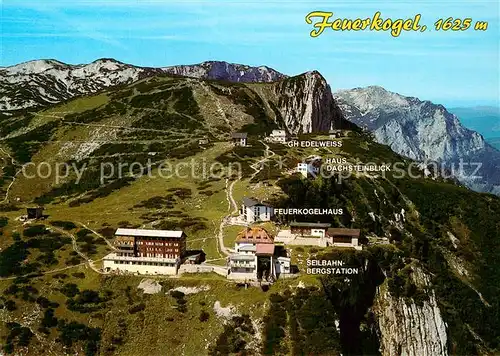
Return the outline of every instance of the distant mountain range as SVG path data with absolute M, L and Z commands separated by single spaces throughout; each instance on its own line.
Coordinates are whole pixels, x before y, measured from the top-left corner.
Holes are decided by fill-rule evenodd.
M 129 84 L 143 78 L 164 73 L 204 79 L 224 80 L 234 82 L 272 82 L 288 77 L 266 66 L 255 67 L 216 61 L 209 61 L 194 65 L 184 65 L 160 68 L 140 67 L 123 63 L 113 59 L 103 58 L 89 64 L 75 65 L 66 64 L 55 60 L 35 60 L 8 67 L 0 68 L 0 111 L 4 113 L 51 105 L 78 96 L 91 94 L 112 86 Z
M 395 152 L 419 161 L 429 160 L 438 162 L 448 169 L 453 169 L 461 181 L 472 189 L 496 194 L 500 193 L 500 152 L 488 143 L 481 134 L 465 127 L 456 115 L 449 112 L 444 106 L 412 97 L 408 97 L 388 91 L 378 85 L 369 87 L 338 91 L 334 95 L 343 113 L 347 119 L 374 132 L 376 140 L 381 143 L 389 145 Z M 479 172 L 473 174 L 476 164 L 482 164 Z M 462 173 L 459 165 L 464 164 Z M 482 176 L 477 178 L 472 176 Z
M 181 65 L 162 68 L 163 71 L 167 73 L 189 77 L 204 79 L 222 80 L 232 82 L 245 82 L 249 83 L 254 82 L 274 82 L 289 77 L 267 66 L 252 67 L 247 65 L 230 63 L 219 61 L 208 61 L 199 64 L 187 65 Z
M 466 126 L 485 132 L 495 118 L 491 110 L 482 107 L 476 110 L 455 108 L 455 112 L 464 117 L 465 127 L 457 117 L 442 106 L 415 98 L 403 96 L 375 86 L 339 91 L 332 96 L 330 88 L 319 72 L 309 72 L 300 77 L 290 77 L 266 66 L 254 67 L 217 61 L 209 61 L 198 64 L 155 68 L 134 66 L 111 59 L 99 59 L 89 64 L 71 65 L 54 60 L 36 60 L 0 69 L 0 112 L 7 117 L 26 110 L 34 110 L 76 97 L 96 93 L 110 87 L 129 84 L 144 78 L 156 75 L 176 75 L 195 78 L 247 83 L 264 83 L 277 82 L 273 90 L 281 99 L 276 103 L 283 121 L 282 125 L 292 132 L 310 132 L 345 126 L 343 116 L 349 121 L 373 131 L 378 142 L 388 145 L 397 153 L 421 161 L 430 160 L 437 161 L 448 167 L 456 167 L 461 161 L 467 164 L 477 162 L 481 164 L 480 179 L 467 178 L 474 168 L 467 168 L 458 178 L 472 189 L 500 194 L 500 153 L 493 145 L 499 145 L 500 138 L 490 137 L 491 144 L 487 143 L 482 135 Z M 297 91 L 301 93 L 300 99 L 296 95 Z

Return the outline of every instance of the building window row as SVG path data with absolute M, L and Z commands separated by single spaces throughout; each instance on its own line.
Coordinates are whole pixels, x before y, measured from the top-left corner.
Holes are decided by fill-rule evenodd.
M 141 255 L 140 253 L 138 257 L 149 257 L 166 258 L 176 258 L 177 256 L 172 254 L 156 253 L 142 253 Z
M 160 246 L 179 246 L 179 243 L 177 242 L 161 242 L 143 241 L 137 241 L 137 244 L 140 245 Z
M 132 261 L 126 261 L 114 260 L 114 264 L 123 264 L 140 265 L 159 266 L 174 267 L 175 265 L 174 263 L 162 262 L 152 262 Z
M 172 248 L 167 249 L 161 248 L 160 248 L 147 247 L 143 249 L 146 251 L 158 251 L 173 252 L 177 252 L 180 250 Z

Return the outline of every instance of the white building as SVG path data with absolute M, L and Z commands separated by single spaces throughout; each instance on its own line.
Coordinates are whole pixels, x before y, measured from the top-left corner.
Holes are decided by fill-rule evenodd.
M 291 234 L 299 236 L 307 236 L 324 238 L 327 234 L 327 230 L 332 225 L 328 223 L 323 223 L 317 222 L 319 223 L 303 222 L 290 222 L 290 228 Z
M 269 137 L 268 136 L 268 141 L 272 142 L 281 143 L 286 143 L 288 139 L 288 136 L 285 130 L 273 130 Z
M 306 178 L 310 176 L 315 177 L 320 172 L 321 162 L 321 157 L 317 156 L 319 157 L 312 157 L 305 160 L 305 162 L 298 163 L 297 168 L 297 172 L 301 174 L 302 176 Z
M 331 225 L 327 223 L 294 222 L 290 224 L 290 230 L 280 230 L 275 239 L 276 242 L 280 242 L 286 245 L 296 245 L 327 247 L 329 244 L 330 239 L 327 234 L 327 230 Z
M 276 258 L 275 259 L 275 272 L 277 276 L 284 275 L 289 275 L 291 272 L 291 259 L 288 257 L 281 256 Z
M 243 198 L 243 203 L 241 209 L 241 214 L 244 220 L 249 223 L 268 221 L 274 216 L 274 208 L 264 203 L 258 201 L 254 199 L 248 198 Z

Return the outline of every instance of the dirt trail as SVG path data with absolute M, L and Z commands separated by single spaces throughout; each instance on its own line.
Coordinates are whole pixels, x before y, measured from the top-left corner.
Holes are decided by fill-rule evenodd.
M 99 274 L 107 274 L 94 266 L 94 262 L 97 262 L 89 258 L 82 252 L 79 250 L 75 235 L 70 233 L 69 232 L 57 227 L 52 226 L 48 226 L 49 228 L 54 230 L 71 238 L 72 240 L 72 247 L 75 252 L 82 258 L 84 259 L 90 268 L 94 271 Z
M 21 165 L 21 168 L 18 170 L 16 172 L 12 178 L 12 180 L 8 187 L 7 188 L 5 194 L 5 196 L 1 203 L 4 203 L 8 201 L 9 199 L 9 192 L 11 188 L 15 182 L 17 176 L 22 172 L 24 165 Z M 0 151 L 6 155 L 11 159 L 11 164 L 14 166 L 19 166 L 19 165 L 13 157 L 6 151 L 2 148 L 0 146 Z
M 224 245 L 224 235 L 223 231 L 224 227 L 232 225 L 231 220 L 232 216 L 238 213 L 239 208 L 237 203 L 234 198 L 233 194 L 234 186 L 237 182 L 241 180 L 241 175 L 238 179 L 233 181 L 229 185 L 229 181 L 230 180 L 226 179 L 226 199 L 228 203 L 228 210 L 229 214 L 223 218 L 220 224 L 217 237 L 218 239 L 218 250 L 226 255 L 230 255 L 231 251 Z M 254 178 L 264 167 L 263 163 L 267 161 L 271 157 L 276 154 L 270 148 L 264 141 L 259 141 L 266 147 L 264 157 L 255 163 L 250 166 L 255 171 L 250 178 L 250 180 Z
M 233 211 L 228 214 L 230 215 L 225 216 L 221 221 L 218 232 L 218 246 L 219 252 L 221 252 L 226 256 L 230 255 L 231 252 L 225 247 L 224 242 L 224 235 L 223 231 L 224 227 L 228 225 L 232 215 L 238 212 L 238 208 L 233 196 L 233 188 L 235 183 L 240 180 L 241 176 L 238 179 L 229 184 L 229 179 L 226 179 L 226 198 L 228 202 L 228 211 L 232 210 L 231 209 L 231 205 L 233 207 Z
M 258 173 L 262 171 L 264 167 L 264 163 L 274 156 L 275 154 L 276 153 L 269 149 L 271 148 L 263 141 L 260 141 L 265 147 L 264 157 L 250 166 L 255 172 L 252 174 L 249 180 L 251 181 Z
M 116 250 L 115 246 L 105 237 L 101 234 L 81 222 L 77 222 L 77 224 L 81 225 L 84 228 L 90 231 L 96 235 L 97 236 L 103 239 L 106 243 L 112 250 Z
M 60 272 L 70 269 L 85 265 L 87 264 L 87 262 L 83 262 L 78 264 L 60 268 L 43 272 L 40 274 L 45 275 Z M 34 273 L 30 273 L 20 276 L 4 277 L 0 278 L 0 280 L 13 280 L 20 277 L 27 277 L 33 274 Z

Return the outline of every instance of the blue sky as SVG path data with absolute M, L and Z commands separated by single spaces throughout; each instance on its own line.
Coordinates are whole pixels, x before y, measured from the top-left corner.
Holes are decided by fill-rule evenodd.
M 412 1 L 365 1 L 353 0 L 348 2 L 328 1 L 197 1 L 99 0 L 45 1 L 2 0 L 0 66 L 6 66 L 33 59 L 50 58 L 73 64 L 90 62 L 100 57 L 111 57 L 127 63 L 145 66 L 163 66 L 195 63 L 207 60 L 221 60 L 252 65 L 267 65 L 291 75 L 314 69 L 319 70 L 327 79 L 333 90 L 379 84 L 389 90 L 451 106 L 498 105 L 500 73 L 499 62 L 499 8 L 498 1 Z M 382 17 L 412 17 L 419 12 L 422 16 L 421 23 L 431 28 L 437 19 L 450 16 L 490 22 L 487 31 L 442 32 L 432 31 L 414 33 L 406 32 L 394 39 L 389 32 L 336 32 L 327 29 L 319 38 L 310 38 L 311 25 L 304 23 L 307 13 L 317 10 L 334 12 L 334 16 L 344 18 L 371 17 L 377 11 L 382 11 Z

